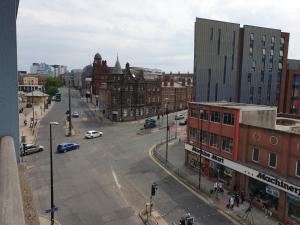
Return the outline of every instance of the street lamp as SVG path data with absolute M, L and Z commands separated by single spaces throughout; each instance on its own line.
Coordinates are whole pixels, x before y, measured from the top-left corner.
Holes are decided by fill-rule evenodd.
M 55 207 L 54 203 L 53 186 L 53 169 L 52 152 L 52 125 L 59 125 L 59 123 L 57 122 L 51 122 L 49 123 L 50 127 L 50 174 L 51 188 L 50 186 L 51 190 L 51 210 L 50 208 L 51 212 L 51 225 L 54 225 L 54 211 Z
M 199 177 L 199 191 L 201 188 L 201 183 L 202 167 L 202 138 L 203 134 L 201 133 L 203 133 L 202 128 L 202 124 L 204 116 L 203 113 L 203 109 L 202 111 L 200 107 L 199 109 L 199 113 L 198 124 L 198 131 L 199 129 L 199 121 L 200 123 L 200 143 L 199 160 L 199 172 L 198 170 L 199 174 L 198 173 Z
M 69 97 L 68 95 L 69 105 L 69 136 L 72 136 L 72 123 L 71 119 L 72 121 L 71 110 L 71 91 L 70 87 L 71 83 L 71 79 L 69 76 L 69 80 L 68 84 L 69 82 L 68 93 Z
M 169 127 L 168 120 L 168 116 L 169 110 L 168 112 L 168 107 L 169 101 L 168 103 L 168 98 L 165 98 L 166 102 L 167 100 L 166 104 L 166 108 L 167 122 L 166 137 L 166 165 L 168 161 L 168 149 L 169 133 Z

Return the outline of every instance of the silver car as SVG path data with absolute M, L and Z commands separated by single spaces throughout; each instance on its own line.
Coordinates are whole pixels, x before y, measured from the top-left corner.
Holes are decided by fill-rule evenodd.
M 98 137 L 102 137 L 103 133 L 99 131 L 95 131 L 94 130 L 90 131 L 87 131 L 85 135 L 85 138 L 90 139 Z

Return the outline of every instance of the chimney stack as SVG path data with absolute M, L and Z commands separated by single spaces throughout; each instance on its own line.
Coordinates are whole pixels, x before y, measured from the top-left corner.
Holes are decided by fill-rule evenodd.
M 170 80 L 170 86 L 174 86 L 174 79 L 172 77 Z

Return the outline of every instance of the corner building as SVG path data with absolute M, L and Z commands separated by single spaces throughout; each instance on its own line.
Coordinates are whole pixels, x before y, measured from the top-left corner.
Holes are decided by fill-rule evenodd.
M 293 224 L 300 224 L 300 120 L 282 117 L 277 117 L 277 111 L 276 107 L 252 105 L 248 104 L 224 102 L 200 103 L 190 102 L 188 111 L 189 115 L 187 129 L 188 136 L 185 146 L 185 165 L 193 170 L 198 171 L 200 159 L 199 154 L 202 151 L 201 160 L 202 175 L 217 179 L 223 182 L 225 188 L 245 193 L 246 198 L 253 199 L 253 204 L 258 207 L 266 206 L 274 215 L 280 219 Z M 200 135 L 202 135 L 202 143 L 200 143 Z
M 199 18 L 196 18 L 195 26 L 194 65 L 195 101 L 204 101 L 211 102 L 225 100 L 231 102 L 238 102 L 263 105 L 278 106 L 280 112 L 283 111 L 283 102 L 279 100 L 283 97 L 283 93 L 280 97 L 281 90 L 284 90 L 286 74 L 289 34 L 280 30 L 246 25 L 242 27 L 238 24 Z

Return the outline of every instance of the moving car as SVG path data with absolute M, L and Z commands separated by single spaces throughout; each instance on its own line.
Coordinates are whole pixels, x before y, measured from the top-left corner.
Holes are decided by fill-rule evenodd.
M 183 125 L 182 126 L 187 124 L 187 119 L 183 120 L 182 119 L 179 123 L 179 125 Z
M 145 121 L 144 125 L 144 129 L 152 128 L 156 127 L 156 120 L 152 118 L 147 118 Z
M 179 120 L 184 119 L 184 116 L 181 114 L 175 116 L 175 120 Z
M 85 135 L 85 138 L 89 139 L 98 137 L 102 137 L 103 133 L 99 131 L 98 131 L 90 130 L 92 131 L 87 131 Z
M 75 150 L 80 148 L 80 145 L 76 143 L 61 143 L 63 144 L 59 144 L 57 147 L 57 152 L 59 153 L 63 153 L 69 151 Z
M 75 111 L 73 112 L 72 113 L 72 117 L 77 118 L 79 117 L 79 112 Z
M 22 147 L 21 145 L 21 156 L 23 156 L 27 155 L 32 154 L 43 151 L 44 149 L 45 148 L 41 145 L 25 144 L 24 143 Z

